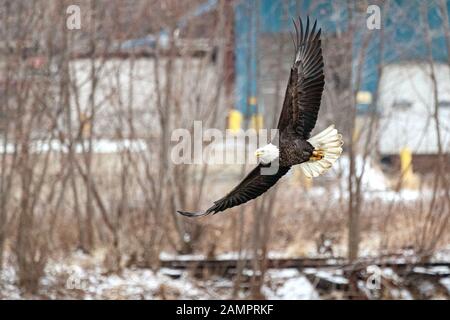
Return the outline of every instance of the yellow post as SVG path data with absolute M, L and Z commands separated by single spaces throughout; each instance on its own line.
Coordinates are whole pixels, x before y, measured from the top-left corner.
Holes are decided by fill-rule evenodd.
M 407 147 L 405 147 L 401 149 L 400 154 L 400 160 L 402 177 L 405 179 L 409 179 L 412 175 L 413 174 L 412 167 L 412 154 L 411 150 Z
M 412 161 L 412 152 L 410 148 L 406 147 L 405 147 L 400 150 L 400 163 L 401 169 L 402 187 L 404 187 L 410 189 L 417 189 L 418 187 L 419 182 L 418 177 L 414 174 L 413 170 Z
M 356 102 L 359 104 L 371 104 L 372 102 L 372 96 L 371 92 L 367 91 L 358 91 L 356 97 Z
M 229 111 L 228 128 L 229 130 L 230 128 L 231 132 L 236 133 L 241 129 L 243 117 L 241 112 L 235 109 L 233 109 Z

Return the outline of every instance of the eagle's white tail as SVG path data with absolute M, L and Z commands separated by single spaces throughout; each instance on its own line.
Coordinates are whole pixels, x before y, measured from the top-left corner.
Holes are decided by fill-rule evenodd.
M 338 159 L 342 152 L 342 147 L 343 143 L 342 136 L 335 128 L 333 124 L 323 131 L 312 137 L 308 140 L 315 149 L 315 152 L 309 161 L 299 164 L 304 174 L 309 178 L 316 177 L 322 174 L 331 168 L 334 162 Z

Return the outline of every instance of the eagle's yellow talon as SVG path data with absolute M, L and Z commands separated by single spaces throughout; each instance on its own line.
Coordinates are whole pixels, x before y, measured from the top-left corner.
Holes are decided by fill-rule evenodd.
M 323 159 L 324 155 L 325 155 L 323 150 L 313 150 L 312 154 L 312 158 L 311 156 L 310 159 L 312 161 L 317 161 Z

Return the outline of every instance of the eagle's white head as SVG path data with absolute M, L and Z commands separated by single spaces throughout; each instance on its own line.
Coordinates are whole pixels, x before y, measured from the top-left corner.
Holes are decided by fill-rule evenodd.
M 272 144 L 268 144 L 268 145 L 258 149 L 255 151 L 255 155 L 263 164 L 267 164 L 273 161 L 277 158 L 279 157 L 279 151 L 278 147 Z

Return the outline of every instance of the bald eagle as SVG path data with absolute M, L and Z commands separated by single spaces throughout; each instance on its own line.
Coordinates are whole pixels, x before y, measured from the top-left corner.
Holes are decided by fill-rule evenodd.
M 311 29 L 308 16 L 305 29 L 300 17 L 298 23 L 294 22 L 296 36 L 294 40 L 295 58 L 291 69 L 282 110 L 277 127 L 279 136 L 275 144 L 271 143 L 256 150 L 255 155 L 259 160 L 258 164 L 241 182 L 224 197 L 216 201 L 210 208 L 203 212 L 194 213 L 183 211 L 177 211 L 182 215 L 190 217 L 197 217 L 220 212 L 247 202 L 258 197 L 270 188 L 295 165 L 299 165 L 305 175 L 309 178 L 316 177 L 327 171 L 339 157 L 342 152 L 343 138 L 332 125 L 315 136 L 310 137 L 311 132 L 315 125 L 318 116 L 324 84 L 323 61 L 320 35 L 322 29 L 316 30 L 316 20 Z M 271 165 L 278 160 L 278 171 L 274 174 L 261 174 L 262 169 Z

